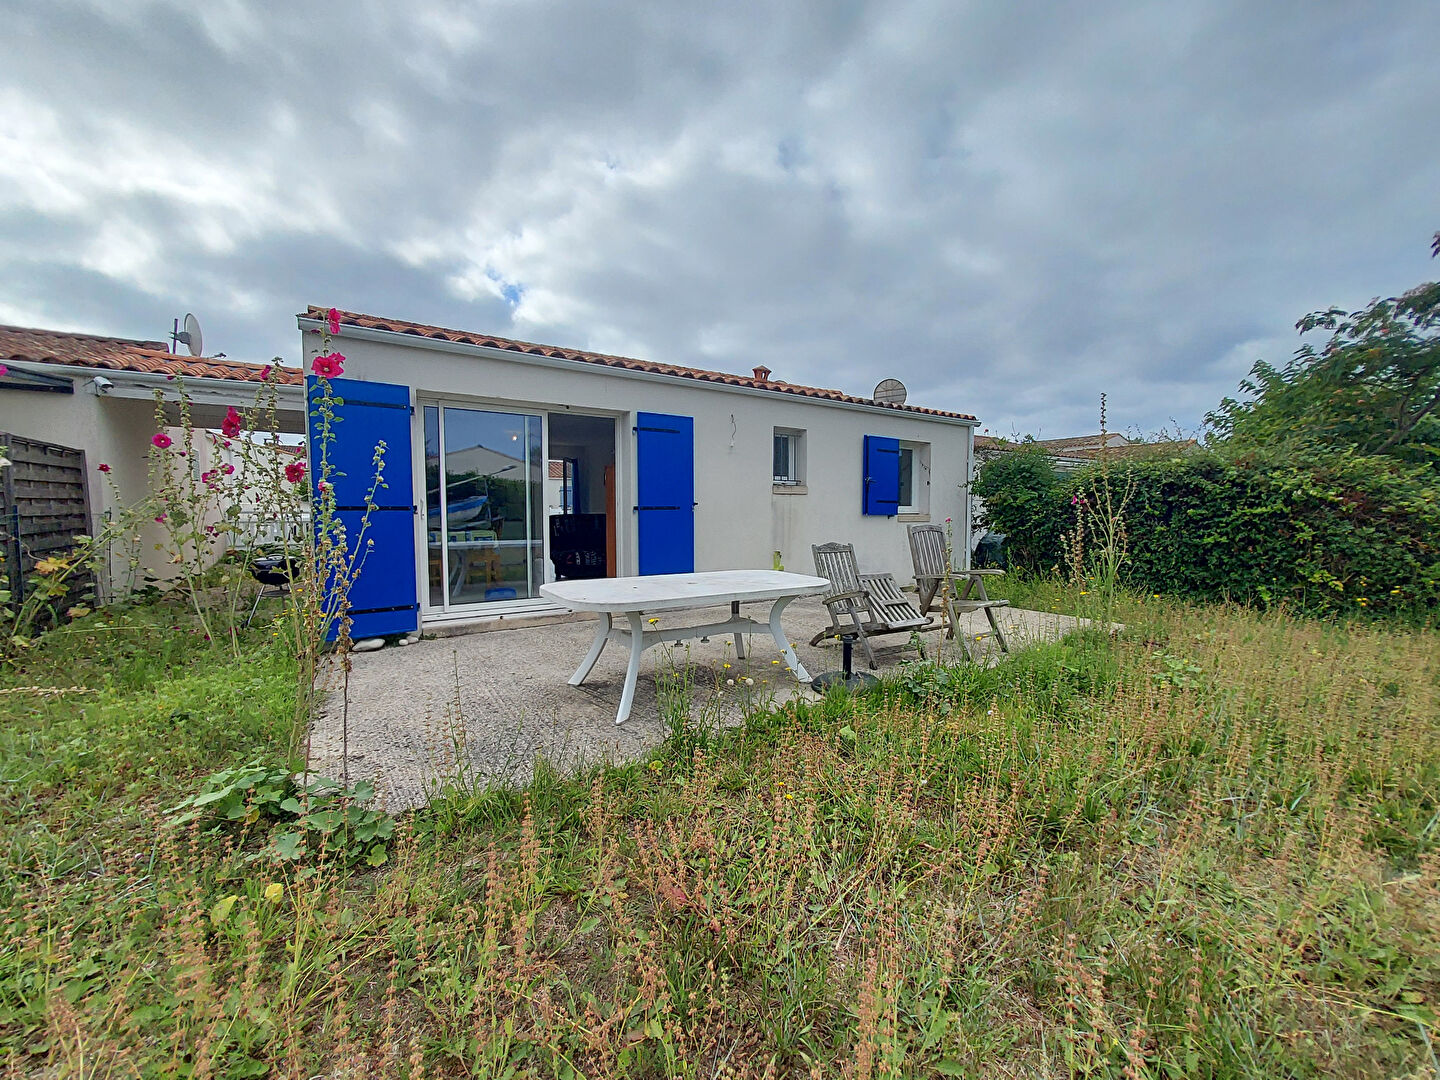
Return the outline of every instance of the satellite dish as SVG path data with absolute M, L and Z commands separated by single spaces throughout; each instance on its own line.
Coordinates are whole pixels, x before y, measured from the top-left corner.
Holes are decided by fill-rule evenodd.
M 192 314 L 187 313 L 184 320 L 183 340 L 192 356 L 203 356 L 203 335 L 197 318 Z
M 876 386 L 872 396 L 874 401 L 878 403 L 896 405 L 902 405 L 906 402 L 907 390 L 903 383 L 893 378 L 886 378 Z
M 180 329 L 180 323 L 177 319 L 172 334 L 172 341 L 186 346 L 192 356 L 203 356 L 203 335 L 197 318 L 192 314 L 187 313 L 183 321 L 184 330 Z

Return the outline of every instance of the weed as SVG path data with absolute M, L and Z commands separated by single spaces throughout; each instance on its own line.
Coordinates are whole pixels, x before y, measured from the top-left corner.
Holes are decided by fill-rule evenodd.
M 565 777 L 539 766 L 528 788 L 458 791 L 396 821 L 386 864 L 375 869 L 319 853 L 304 866 L 253 860 L 241 826 L 164 828 L 159 809 L 195 790 L 196 774 L 245 765 L 264 733 L 285 730 L 290 701 L 252 693 L 253 733 L 217 743 L 236 713 L 185 698 L 177 737 L 124 739 L 122 725 L 162 694 L 166 718 L 181 704 L 166 682 L 196 655 L 180 640 L 164 662 L 115 651 L 15 673 L 17 688 L 79 686 L 100 692 L 3 696 L 0 705 L 44 714 L 1 743 L 5 776 L 37 775 L 2 797 L 12 854 L 0 868 L 0 1052 L 18 1075 L 455 1075 L 684 1077 L 1009 1075 L 1196 1076 L 1422 1075 L 1431 1068 L 1440 968 L 1433 913 L 1440 893 L 1440 669 L 1435 635 L 1325 624 L 1227 606 L 1187 607 L 1121 593 L 1115 599 L 1126 635 L 1093 632 L 1014 654 L 993 666 L 912 664 L 868 694 L 759 705 L 738 723 L 677 740 L 650 761 Z M 282 781 L 234 772 L 210 806 L 283 813 Z M 242 640 L 247 659 L 190 673 L 215 693 L 290 655 Z M 138 773 L 147 746 L 185 766 Z M 109 738 L 126 782 L 88 784 L 110 767 Z

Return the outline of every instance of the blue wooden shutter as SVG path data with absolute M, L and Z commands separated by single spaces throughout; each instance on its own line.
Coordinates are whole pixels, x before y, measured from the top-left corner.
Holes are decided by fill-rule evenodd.
M 862 511 L 864 515 L 893 516 L 898 512 L 900 484 L 899 480 L 900 468 L 899 439 L 868 435 L 864 439 L 862 489 Z
M 692 417 L 641 412 L 637 417 L 637 526 L 640 575 L 694 572 L 694 458 Z
M 352 556 L 361 544 L 358 569 L 348 596 L 353 639 L 407 633 L 418 629 L 413 481 L 411 454 L 411 411 L 408 386 L 336 378 L 330 382 L 336 398 L 331 440 L 326 449 L 335 496 L 336 517 L 344 526 Z M 308 410 L 312 484 L 319 482 L 319 419 L 313 405 Z M 374 457 L 378 442 L 385 442 L 383 483 L 374 493 L 374 506 L 366 523 L 365 501 L 375 476 Z M 307 376 L 307 401 L 318 393 L 318 378 Z M 337 626 L 329 632 L 332 639 L 338 632 Z

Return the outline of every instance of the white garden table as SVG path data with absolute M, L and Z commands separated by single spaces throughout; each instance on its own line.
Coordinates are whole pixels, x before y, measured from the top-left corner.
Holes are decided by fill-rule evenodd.
M 631 712 L 642 652 L 656 644 L 734 633 L 738 657 L 745 658 L 744 634 L 768 630 L 799 682 L 808 682 L 810 678 L 790 644 L 779 617 L 795 598 L 829 592 L 832 586 L 827 579 L 778 571 L 729 570 L 694 573 L 564 581 L 541 585 L 540 594 L 573 610 L 599 612 L 600 624 L 590 650 L 568 682 L 574 687 L 583 683 L 609 640 L 629 639 L 630 655 L 616 723 L 623 723 Z M 729 602 L 732 609 L 728 621 L 701 625 L 646 629 L 646 616 L 716 606 Z M 765 623 L 740 615 L 740 604 L 773 601 Z M 621 618 L 625 625 L 614 625 Z

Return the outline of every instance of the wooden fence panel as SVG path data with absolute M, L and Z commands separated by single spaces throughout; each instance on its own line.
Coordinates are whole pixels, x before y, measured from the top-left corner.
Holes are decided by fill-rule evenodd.
M 83 451 L 0 432 L 0 447 L 12 464 L 0 472 L 0 569 L 15 603 L 24 598 L 27 578 L 39 560 L 72 547 L 77 536 L 91 534 L 91 524 L 85 456 Z M 72 594 L 83 590 L 91 583 L 78 577 L 72 580 Z

